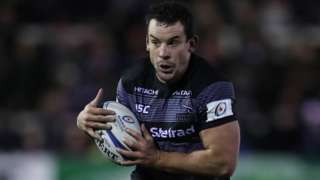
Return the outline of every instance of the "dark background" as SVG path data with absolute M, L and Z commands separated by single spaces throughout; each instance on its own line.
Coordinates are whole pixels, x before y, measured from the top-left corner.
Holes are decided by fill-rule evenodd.
M 69 154 L 75 157 L 81 157 L 89 152 L 93 145 L 89 139 L 76 128 L 76 115 L 95 95 L 100 87 L 104 88 L 106 100 L 114 100 L 117 81 L 124 71 L 145 55 L 145 33 L 144 16 L 148 6 L 155 1 L 131 0 L 111 1 L 97 0 L 45 0 L 1 0 L 0 6 L 0 150 L 4 152 L 21 151 L 25 152 L 44 151 L 60 154 Z M 316 156 L 320 149 L 320 10 L 320 1 L 310 0 L 243 0 L 239 1 L 225 0 L 202 0 L 200 1 L 185 1 L 195 15 L 196 31 L 200 38 L 197 53 L 202 55 L 213 65 L 221 66 L 227 75 L 235 84 L 237 99 L 236 106 L 242 133 L 241 155 L 251 152 L 283 152 L 305 157 Z

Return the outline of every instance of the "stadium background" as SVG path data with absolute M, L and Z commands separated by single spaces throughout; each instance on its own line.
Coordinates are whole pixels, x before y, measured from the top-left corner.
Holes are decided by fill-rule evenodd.
M 93 98 L 99 87 L 105 88 L 105 99 L 114 99 L 116 84 L 122 72 L 145 54 L 145 30 L 143 17 L 148 6 L 153 1 L 133 0 L 77 0 L 1 0 L 0 7 L 0 180 L 78 180 L 127 179 L 130 168 L 118 167 L 104 160 L 91 141 L 76 128 L 75 123 L 76 115 L 89 100 Z M 235 84 L 237 96 L 237 109 L 241 126 L 242 138 L 240 161 L 233 180 L 265 180 L 282 179 L 299 180 L 320 178 L 320 58 L 320 1 L 312 0 L 242 0 L 238 1 L 226 0 L 200 0 L 198 1 L 184 1 L 189 3 L 195 16 L 200 37 L 198 52 L 208 59 L 211 64 L 223 66 L 226 73 Z

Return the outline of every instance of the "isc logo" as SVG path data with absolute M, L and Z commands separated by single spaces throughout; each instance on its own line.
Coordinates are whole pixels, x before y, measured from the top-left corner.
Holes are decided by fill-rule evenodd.
M 148 105 L 139 104 L 135 104 L 136 111 L 140 113 L 147 114 L 149 113 L 149 110 L 150 106 Z

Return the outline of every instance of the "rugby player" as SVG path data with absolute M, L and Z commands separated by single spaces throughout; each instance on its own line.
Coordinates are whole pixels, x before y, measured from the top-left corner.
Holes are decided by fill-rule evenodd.
M 189 10 L 180 4 L 173 2 L 164 2 L 151 7 L 146 19 L 147 24 L 146 47 L 148 55 L 143 61 L 144 63 L 132 69 L 119 80 L 117 91 L 117 101 L 131 109 L 139 120 L 142 127 L 142 136 L 136 132 L 128 130 L 128 133 L 136 139 L 137 143 L 125 142 L 135 151 L 118 150 L 121 154 L 130 158 L 121 165 L 137 165 L 131 176 L 131 180 L 203 180 L 207 179 L 220 180 L 229 180 L 236 167 L 240 141 L 240 132 L 238 122 L 235 116 L 234 107 L 235 97 L 233 84 L 222 76 L 218 69 L 212 67 L 201 57 L 194 53 L 197 38 L 194 34 L 192 16 Z M 77 120 L 78 127 L 94 138 L 100 138 L 94 133 L 93 128 L 110 128 L 109 122 L 114 121 L 114 113 L 103 109 L 98 105 L 102 98 L 102 89 L 100 89 L 94 99 L 79 114 Z

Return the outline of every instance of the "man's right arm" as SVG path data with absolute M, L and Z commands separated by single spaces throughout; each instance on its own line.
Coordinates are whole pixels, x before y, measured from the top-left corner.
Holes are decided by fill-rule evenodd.
M 101 137 L 93 130 L 98 129 L 110 129 L 111 125 L 107 123 L 116 121 L 115 120 L 115 112 L 108 110 L 106 110 L 98 106 L 102 99 L 103 95 L 103 89 L 99 89 L 99 90 L 96 96 L 91 102 L 86 105 L 82 111 L 78 114 L 77 119 L 77 124 L 78 128 L 82 130 L 90 136 L 94 138 L 101 139 Z

